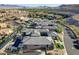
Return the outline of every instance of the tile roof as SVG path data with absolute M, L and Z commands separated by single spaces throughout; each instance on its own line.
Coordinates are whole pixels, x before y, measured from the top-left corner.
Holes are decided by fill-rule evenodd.
M 23 41 L 23 45 L 49 45 L 53 42 L 51 37 L 24 37 Z

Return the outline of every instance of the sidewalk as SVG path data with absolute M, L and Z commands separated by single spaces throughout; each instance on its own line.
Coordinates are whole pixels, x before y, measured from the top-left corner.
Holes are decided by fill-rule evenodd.
M 64 51 L 65 51 L 64 55 L 67 55 L 67 50 L 66 52 L 65 43 L 64 45 Z M 62 34 L 63 35 L 62 38 L 64 44 L 64 31 Z

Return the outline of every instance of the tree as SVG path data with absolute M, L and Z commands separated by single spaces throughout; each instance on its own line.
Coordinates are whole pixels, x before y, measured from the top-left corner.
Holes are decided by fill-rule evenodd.
M 11 24 L 10 26 L 8 23 L 7 28 L 11 28 Z
M 28 15 L 29 18 L 32 17 L 30 13 Z
M 3 42 L 3 40 L 0 40 L 0 44 L 4 43 Z
M 18 28 L 17 32 L 21 32 L 21 31 L 23 27 L 21 24 Z

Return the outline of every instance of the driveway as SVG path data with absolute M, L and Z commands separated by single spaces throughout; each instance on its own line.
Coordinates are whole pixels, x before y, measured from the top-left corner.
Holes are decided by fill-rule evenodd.
M 67 30 L 64 28 L 64 42 L 66 49 L 68 55 L 79 55 L 79 50 L 75 48 L 74 48 L 73 44 L 74 46 L 73 41 L 76 39 L 71 39 L 71 38 L 68 34 Z

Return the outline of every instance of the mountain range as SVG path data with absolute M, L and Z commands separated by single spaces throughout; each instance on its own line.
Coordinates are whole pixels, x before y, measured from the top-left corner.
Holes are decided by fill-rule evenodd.
M 16 5 L 12 5 L 4 4 L 0 4 L 0 8 L 25 8 L 25 6 Z

